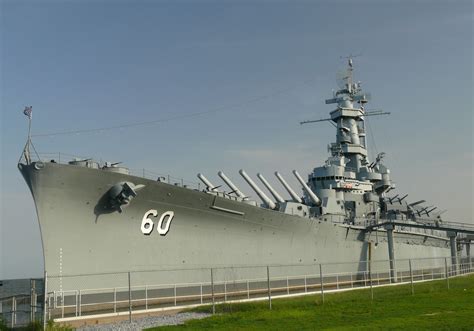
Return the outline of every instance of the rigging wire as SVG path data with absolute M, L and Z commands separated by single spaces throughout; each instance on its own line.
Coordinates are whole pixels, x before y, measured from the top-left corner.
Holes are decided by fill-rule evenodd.
M 371 140 L 370 149 L 372 149 L 372 156 L 375 160 L 376 155 L 378 154 L 378 150 L 376 144 L 373 131 L 371 127 L 370 122 L 368 118 L 369 117 L 365 117 L 365 122 L 366 120 L 367 125 Z M 375 154 L 373 153 L 375 150 Z
M 202 116 L 208 114 L 222 112 L 252 104 L 283 94 L 286 94 L 302 86 L 307 86 L 312 84 L 318 78 L 312 78 L 290 87 L 278 90 L 268 94 L 254 97 L 242 102 L 227 106 L 223 106 L 199 112 L 178 115 L 165 118 L 148 121 L 129 123 L 106 127 L 86 129 L 82 129 L 35 134 L 31 137 L 51 137 L 63 135 L 69 135 L 93 133 L 99 133 L 112 130 L 130 128 L 149 125 L 182 119 Z

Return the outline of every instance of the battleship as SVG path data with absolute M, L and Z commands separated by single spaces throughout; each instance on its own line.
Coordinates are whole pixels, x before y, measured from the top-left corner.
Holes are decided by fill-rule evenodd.
M 386 114 L 381 111 L 366 111 L 370 96 L 353 77 L 353 60 L 348 58 L 347 68 L 338 83 L 339 87 L 325 103 L 333 106 L 328 118 L 303 123 L 327 121 L 335 127 L 336 140 L 328 145 L 329 158 L 304 179 L 297 170 L 285 175 L 275 171 L 278 187 L 260 173 L 251 176 L 243 169 L 238 172 L 248 184 L 249 188 L 239 188 L 222 170 L 217 174 L 223 183 L 218 185 L 200 172 L 197 176 L 205 186 L 197 189 L 167 181 L 162 177 L 151 179 L 131 175 L 129 169 L 121 164 L 99 163 L 91 159 L 75 159 L 65 164 L 52 160 L 36 160 L 29 148 L 33 145 L 29 137 L 18 166 L 34 198 L 42 241 L 45 271 L 54 276 L 82 275 L 141 270 L 201 268 L 235 266 L 294 265 L 309 266 L 319 263 L 332 263 L 374 260 L 390 260 L 390 269 L 394 271 L 396 259 L 451 257 L 458 254 L 447 233 L 441 229 L 415 226 L 421 224 L 443 225 L 443 221 L 437 207 L 425 205 L 425 200 L 409 202 L 406 194 L 390 194 L 395 187 L 390 170 L 384 163 L 384 154 L 380 153 L 369 161 L 365 126 L 367 117 Z M 174 281 L 193 282 L 199 273 L 186 273 L 186 276 L 173 274 Z M 99 280 L 91 278 L 73 286 L 87 288 L 102 286 Z M 284 176 L 294 176 L 301 187 L 296 189 L 290 186 Z M 259 202 L 247 195 L 250 189 L 257 195 Z M 365 267 L 355 263 L 354 271 Z M 62 279 L 61 288 L 68 286 Z M 283 189 L 290 198 L 282 196 Z

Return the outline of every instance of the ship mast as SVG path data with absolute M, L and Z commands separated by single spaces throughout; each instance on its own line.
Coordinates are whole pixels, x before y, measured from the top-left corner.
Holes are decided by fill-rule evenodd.
M 327 99 L 324 103 L 329 104 L 337 103 L 337 109 L 330 113 L 332 121 L 336 123 L 337 127 L 336 143 L 330 146 L 333 157 L 341 152 L 349 160 L 347 167 L 352 168 L 358 171 L 363 163 L 367 163 L 367 152 L 365 135 L 364 108 L 364 104 L 368 102 L 369 96 L 362 93 L 362 91 L 360 83 L 353 83 L 353 61 L 351 57 L 348 60 L 348 68 L 339 79 L 338 83 L 340 88 L 334 95 L 332 99 Z M 355 108 L 356 101 L 361 107 Z
M 370 100 L 370 94 L 362 91 L 361 82 L 353 83 L 353 62 L 352 57 L 348 57 L 348 67 L 338 75 L 338 80 L 339 90 L 334 92 L 333 98 L 325 100 L 325 104 L 337 104 L 337 108 L 330 113 L 330 118 L 306 121 L 299 123 L 304 124 L 326 121 L 330 121 L 334 123 L 337 130 L 336 137 L 336 142 L 329 145 L 332 156 L 343 156 L 348 159 L 347 167 L 353 169 L 357 172 L 363 166 L 368 164 L 368 157 L 365 124 L 365 116 L 386 115 L 391 113 L 379 111 L 367 112 L 364 108 L 365 104 Z

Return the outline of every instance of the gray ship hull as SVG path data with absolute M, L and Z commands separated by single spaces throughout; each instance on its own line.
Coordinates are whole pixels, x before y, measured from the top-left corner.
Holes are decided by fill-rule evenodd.
M 98 273 L 167 269 L 183 269 L 234 266 L 292 265 L 310 268 L 318 263 L 361 262 L 350 265 L 351 271 L 365 270 L 371 243 L 378 242 L 377 249 L 371 249 L 371 260 L 388 260 L 388 253 L 385 231 L 381 230 L 369 233 L 357 227 L 335 222 L 327 215 L 316 218 L 308 218 L 291 215 L 227 199 L 199 191 L 133 176 L 96 169 L 53 163 L 43 163 L 39 170 L 34 163 L 29 165 L 19 164 L 19 168 L 31 190 L 35 202 L 42 238 L 45 270 L 49 275 L 62 277 Z M 396 259 L 438 257 L 450 256 L 449 241 L 445 238 L 419 233 L 406 233 L 395 230 L 394 237 Z M 122 212 L 106 210 L 101 207 L 101 203 L 111 187 L 117 183 L 126 181 L 145 186 Z M 140 229 L 145 212 L 153 209 L 158 212 L 158 217 L 154 218 L 155 228 L 160 215 L 167 211 L 175 212 L 167 235 L 160 235 L 155 229 L 147 236 Z M 72 289 L 104 287 L 100 280 L 90 277 L 78 283 L 70 284 Z M 199 272 L 173 274 L 173 282 L 188 282 L 199 281 Z M 164 272 L 161 279 L 154 278 L 154 283 L 169 282 Z M 61 280 L 61 290 L 68 290 L 67 281 Z

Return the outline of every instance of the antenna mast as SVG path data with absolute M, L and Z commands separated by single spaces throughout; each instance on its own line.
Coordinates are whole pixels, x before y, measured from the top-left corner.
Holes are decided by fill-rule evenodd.
M 370 116 L 387 115 L 391 113 L 379 110 L 373 111 L 365 111 L 364 106 L 371 98 L 370 93 L 363 92 L 360 82 L 353 82 L 353 73 L 354 67 L 353 58 L 360 55 L 344 57 L 347 61 L 347 68 L 339 72 L 337 76 L 337 83 L 339 90 L 335 91 L 332 98 L 325 100 L 325 104 L 337 104 L 337 108 L 330 113 L 330 117 L 321 119 L 300 122 L 301 125 L 310 123 L 314 123 L 327 121 L 337 128 L 336 142 L 330 144 L 329 148 L 333 156 L 343 155 L 348 160 L 348 167 L 358 170 L 363 166 L 368 164 L 367 156 L 367 147 L 365 123 L 365 117 Z

